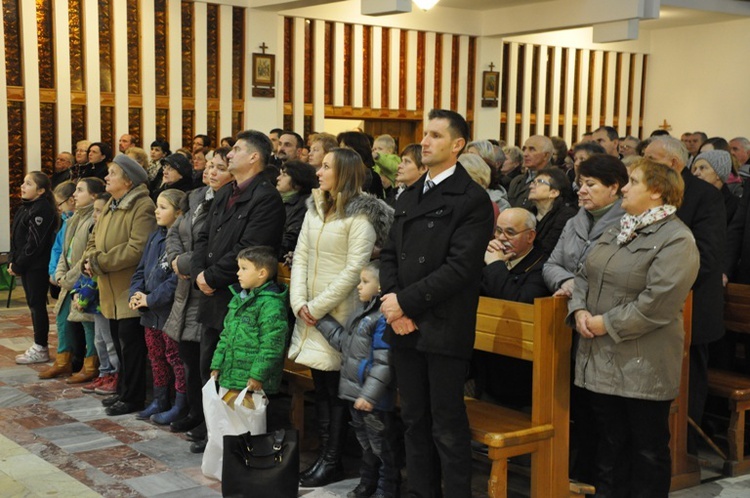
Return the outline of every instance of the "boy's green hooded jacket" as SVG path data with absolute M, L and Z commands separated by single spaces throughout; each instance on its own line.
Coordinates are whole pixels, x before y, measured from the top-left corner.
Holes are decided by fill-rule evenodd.
M 241 288 L 237 285 L 230 287 L 233 297 L 228 306 L 228 312 L 224 321 L 224 326 L 211 365 L 211 370 L 220 370 L 219 385 L 228 389 L 244 389 L 251 378 L 262 382 L 265 393 L 276 393 L 279 389 L 283 368 L 285 344 L 288 333 L 287 308 L 287 289 L 285 285 L 267 281 L 264 285 L 251 290 L 243 297 Z

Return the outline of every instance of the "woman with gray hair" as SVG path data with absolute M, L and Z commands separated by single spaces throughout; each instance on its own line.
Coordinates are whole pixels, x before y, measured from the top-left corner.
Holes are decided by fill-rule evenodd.
M 691 171 L 695 176 L 707 182 L 717 188 L 721 192 L 725 205 L 728 225 L 737 209 L 739 205 L 739 198 L 732 194 L 727 184 L 727 181 L 732 170 L 731 154 L 722 150 L 708 150 L 698 154 L 692 164 Z
M 499 190 L 490 190 L 491 171 L 490 168 L 480 156 L 472 153 L 465 153 L 458 157 L 459 163 L 464 167 L 473 180 L 486 190 L 495 207 L 495 221 L 500 211 L 501 211 L 511 206 L 507 198 L 507 192 L 501 186 Z
M 523 152 L 519 147 L 513 146 L 508 146 L 503 148 L 503 151 L 506 158 L 500 169 L 501 176 L 500 181 L 501 185 L 507 190 L 509 187 L 511 182 L 514 178 L 522 173 L 523 159 Z

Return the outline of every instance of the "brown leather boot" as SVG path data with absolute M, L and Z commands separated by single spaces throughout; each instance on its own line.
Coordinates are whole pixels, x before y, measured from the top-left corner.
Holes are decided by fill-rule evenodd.
M 98 368 L 99 365 L 98 356 L 93 356 L 84 358 L 83 366 L 80 371 L 76 373 L 66 380 L 66 383 L 71 384 L 83 383 L 88 382 L 97 377 L 99 373 Z
M 41 379 L 49 379 L 64 375 L 70 375 L 72 372 L 72 357 L 70 352 L 59 352 L 56 357 L 55 362 L 45 370 L 39 373 L 38 376 Z

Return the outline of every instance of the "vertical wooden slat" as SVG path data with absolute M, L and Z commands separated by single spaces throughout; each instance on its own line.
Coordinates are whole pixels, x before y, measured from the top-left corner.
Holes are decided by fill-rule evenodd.
M 182 53 L 184 49 L 182 27 L 184 28 L 183 23 L 184 8 L 179 0 L 169 0 L 167 8 L 170 26 L 168 42 L 168 54 L 169 66 L 174 69 L 169 72 L 169 106 L 167 120 L 167 134 L 159 135 L 158 131 L 154 138 L 168 140 L 174 151 L 181 144 L 182 128 L 181 120 L 183 109 L 182 97 L 186 71 L 181 68 L 183 57 Z M 192 39 L 187 43 L 188 55 L 192 57 Z M 191 70 L 187 73 L 192 89 L 192 65 Z
M 596 129 L 601 125 L 603 112 L 602 107 L 602 95 L 606 93 L 603 85 L 605 84 L 603 76 L 604 72 L 604 54 L 600 51 L 592 51 L 593 59 L 593 65 L 591 71 L 593 78 L 590 87 L 591 102 L 590 111 L 591 121 L 589 130 L 592 131 Z
M 458 68 L 455 72 L 458 76 L 458 82 L 456 92 L 456 104 L 455 111 L 464 116 L 467 116 L 467 103 L 468 81 L 469 59 L 469 37 L 465 35 L 458 37 L 458 56 L 457 60 Z
M 313 99 L 313 81 L 314 75 L 313 71 L 314 59 L 314 53 L 315 49 L 314 44 L 314 24 L 309 20 L 305 20 L 304 54 L 304 103 L 312 103 Z
M 587 118 L 590 111 L 588 107 L 590 101 L 589 97 L 590 93 L 589 80 L 590 82 L 590 51 L 586 49 L 581 52 L 579 71 L 577 77 L 579 81 L 579 92 L 577 113 L 578 121 L 577 133 L 573 136 L 571 145 L 579 140 L 582 134 L 588 130 Z
M 351 106 L 352 102 L 351 94 L 352 86 L 352 62 L 353 58 L 352 49 L 352 38 L 353 32 L 351 24 L 347 23 L 343 25 L 343 39 L 340 43 L 342 44 L 344 49 L 343 66 L 343 105 L 347 106 Z
M 469 37 L 468 58 L 468 67 L 467 88 L 466 105 L 468 110 L 474 109 L 475 99 L 476 74 L 477 56 L 477 37 Z M 502 91 L 500 88 L 498 92 Z M 498 86 L 500 83 L 498 80 Z
M 615 91 L 616 83 L 617 63 L 616 65 L 617 54 L 613 52 L 608 52 L 605 56 L 606 62 L 606 71 L 605 75 L 606 79 L 606 92 L 605 96 L 606 100 L 605 117 L 605 124 L 610 125 L 614 124 L 615 102 Z
M 443 36 L 436 33 L 435 37 L 434 50 L 434 70 L 432 75 L 433 83 L 433 99 L 432 106 L 435 108 L 441 108 L 442 90 L 443 84 L 448 82 L 443 82 L 442 77 L 443 55 Z
M 333 23 L 329 22 L 325 22 L 325 28 L 324 45 L 326 48 L 324 60 L 325 88 L 324 95 L 325 105 L 333 105 L 333 76 L 334 72 L 333 67 L 334 48 L 333 41 L 334 36 L 333 31 Z M 288 81 L 286 77 L 284 81 Z M 285 101 L 290 101 L 285 98 Z
M 373 28 L 370 26 L 363 26 L 362 33 L 363 56 L 362 59 L 362 91 L 363 97 L 362 102 L 362 106 L 369 109 L 372 105 L 372 77 L 373 45 L 372 32 Z
M 562 66 L 563 50 L 559 47 L 553 47 L 553 54 L 552 79 L 551 96 L 552 94 L 551 105 L 549 112 L 550 119 L 549 136 L 555 136 L 559 135 L 559 120 L 561 104 L 562 83 L 564 79 L 562 71 Z
M 453 36 L 451 41 L 450 66 L 451 79 L 450 90 L 450 109 L 457 111 L 458 105 L 458 82 L 459 78 L 458 73 L 460 66 L 460 36 Z
M 142 93 L 140 117 L 142 133 L 141 139 L 149 142 L 156 138 L 156 95 L 165 96 L 169 94 L 167 63 L 168 58 L 167 49 L 167 30 L 165 13 L 167 9 L 166 2 L 161 0 L 157 8 L 153 1 L 140 3 L 140 22 L 142 68 L 149 68 L 156 66 L 161 66 L 161 71 L 141 71 L 141 85 Z M 119 89 L 116 96 L 117 116 L 117 127 L 118 133 L 127 133 L 121 122 L 123 111 L 128 105 L 127 96 L 121 96 Z M 118 63 L 116 67 L 120 67 L 120 55 L 116 54 Z M 116 72 L 119 87 L 120 78 Z
M 292 94 L 294 86 L 294 79 L 293 68 L 294 60 L 293 47 L 294 29 L 293 18 L 286 17 L 284 20 L 284 67 L 283 71 L 284 79 L 284 102 L 288 103 L 292 102 Z M 327 46 L 332 46 L 332 40 L 326 40 Z M 331 45 L 327 45 L 330 41 Z
M 424 110 L 425 106 L 425 88 L 426 66 L 426 34 L 420 30 L 417 35 L 417 51 L 416 94 L 416 110 Z
M 293 38 L 294 56 L 292 64 L 293 70 L 295 77 L 295 84 L 292 92 L 293 124 L 292 130 L 304 136 L 304 118 L 305 114 L 304 97 L 304 89 L 305 85 L 304 80 L 308 76 L 304 74 L 305 72 L 305 38 L 306 20 L 302 18 L 294 18 L 293 28 L 294 32 Z
M 568 144 L 572 142 L 572 133 L 574 112 L 575 100 L 575 86 L 576 60 L 577 50 L 570 48 L 567 51 L 566 72 L 564 76 L 566 81 L 566 94 L 562 97 L 564 98 L 563 131 L 561 135 Z
M 55 64 L 56 80 L 57 115 L 57 137 L 58 151 L 67 151 L 74 152 L 75 146 L 71 138 L 72 132 L 71 82 L 72 78 L 71 69 L 69 24 L 68 9 L 64 8 L 53 9 L 54 21 L 54 40 L 56 47 L 57 64 Z
M 194 83 L 195 87 L 194 96 L 194 109 L 192 113 L 192 120 L 193 124 L 192 135 L 201 134 L 206 134 L 208 127 L 208 123 L 207 116 L 208 112 L 207 75 L 207 66 L 203 62 L 208 57 L 207 52 L 208 41 L 207 28 L 207 5 L 199 2 L 195 2 L 192 19 L 193 23 L 194 43 Z M 185 145 L 192 144 L 192 137 L 189 137 Z
M 371 75 L 370 80 L 372 98 L 371 105 L 372 109 L 378 109 L 382 107 L 382 86 L 381 82 L 383 69 L 382 63 L 383 57 L 382 47 L 383 31 L 381 27 L 377 26 L 372 28 L 372 36 L 371 51 L 372 55 L 371 62 Z
M 325 117 L 325 93 L 328 88 L 326 80 L 326 72 L 325 68 L 326 62 L 326 54 L 327 48 L 325 44 L 326 24 L 322 19 L 313 21 L 315 25 L 314 32 L 315 37 L 314 44 L 314 70 L 311 76 L 314 78 L 313 119 L 312 127 L 316 130 L 323 130 Z
M 408 82 L 407 73 L 407 63 L 409 44 L 409 32 L 406 30 L 399 30 L 399 49 L 398 56 L 399 62 L 398 83 L 398 94 L 399 96 L 397 108 L 403 110 L 407 108 L 407 86 Z
M 35 0 L 20 0 L 20 14 L 21 52 L 24 63 L 22 68 L 18 68 L 18 61 L 14 61 L 16 70 L 23 70 L 24 102 L 24 132 L 25 140 L 23 144 L 27 172 L 31 170 L 39 170 L 42 162 L 41 151 L 41 141 L 39 133 L 41 122 L 40 114 L 41 108 L 39 85 L 39 66 L 37 36 L 36 9 Z
M 232 6 L 222 4 L 219 8 L 219 24 L 217 28 L 219 32 L 219 52 L 218 56 L 219 62 L 219 73 L 223 76 L 218 80 L 219 88 L 219 110 L 217 135 L 212 138 L 214 146 L 218 144 L 222 137 L 232 135 L 233 83 L 233 55 L 232 51 L 233 43 L 233 10 Z
M 437 40 L 439 38 L 435 33 L 429 32 L 424 35 L 425 42 L 424 45 L 425 48 L 423 61 L 424 63 L 423 79 L 424 85 L 423 108 L 425 116 L 424 120 L 426 123 L 426 116 L 429 110 L 435 106 L 435 97 L 440 91 L 436 89 L 436 85 L 439 85 L 439 81 L 436 81 L 437 68 L 436 67 L 439 62 L 436 53 L 438 43 Z

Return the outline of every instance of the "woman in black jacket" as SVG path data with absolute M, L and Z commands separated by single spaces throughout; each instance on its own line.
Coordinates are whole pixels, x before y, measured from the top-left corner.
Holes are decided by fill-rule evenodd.
M 549 167 L 541 170 L 530 184 L 529 200 L 533 202 L 537 221 L 536 230 L 537 234 L 533 245 L 549 255 L 555 247 L 565 225 L 578 211 L 578 207 L 572 204 L 573 191 L 565 173 L 562 169 L 555 167 Z
M 13 218 L 11 244 L 8 269 L 9 274 L 22 278 L 22 283 L 31 315 L 34 333 L 34 344 L 22 354 L 16 356 L 15 361 L 19 364 L 44 363 L 49 361 L 48 346 L 49 322 L 46 306 L 46 299 L 48 287 L 48 264 L 59 220 L 49 177 L 40 171 L 33 171 L 27 174 L 21 187 L 22 204 Z
M 97 177 L 104 181 L 105 178 L 108 173 L 108 165 L 112 160 L 113 157 L 111 147 L 107 144 L 103 142 L 95 142 L 90 145 L 87 152 L 88 162 L 81 174 L 81 178 L 90 177 Z
M 163 159 L 162 174 L 163 179 L 161 186 L 151 192 L 151 198 L 155 201 L 162 192 L 169 189 L 176 189 L 184 192 L 188 192 L 192 190 L 194 186 L 193 175 L 193 167 L 189 159 L 183 155 L 178 153 L 174 153 Z
M 318 184 L 315 168 L 309 164 L 296 160 L 291 160 L 283 164 L 275 186 L 281 195 L 286 211 L 286 219 L 280 253 L 280 261 L 291 261 L 291 255 L 294 251 L 304 218 L 307 211 L 306 202 L 313 188 L 317 188 Z

